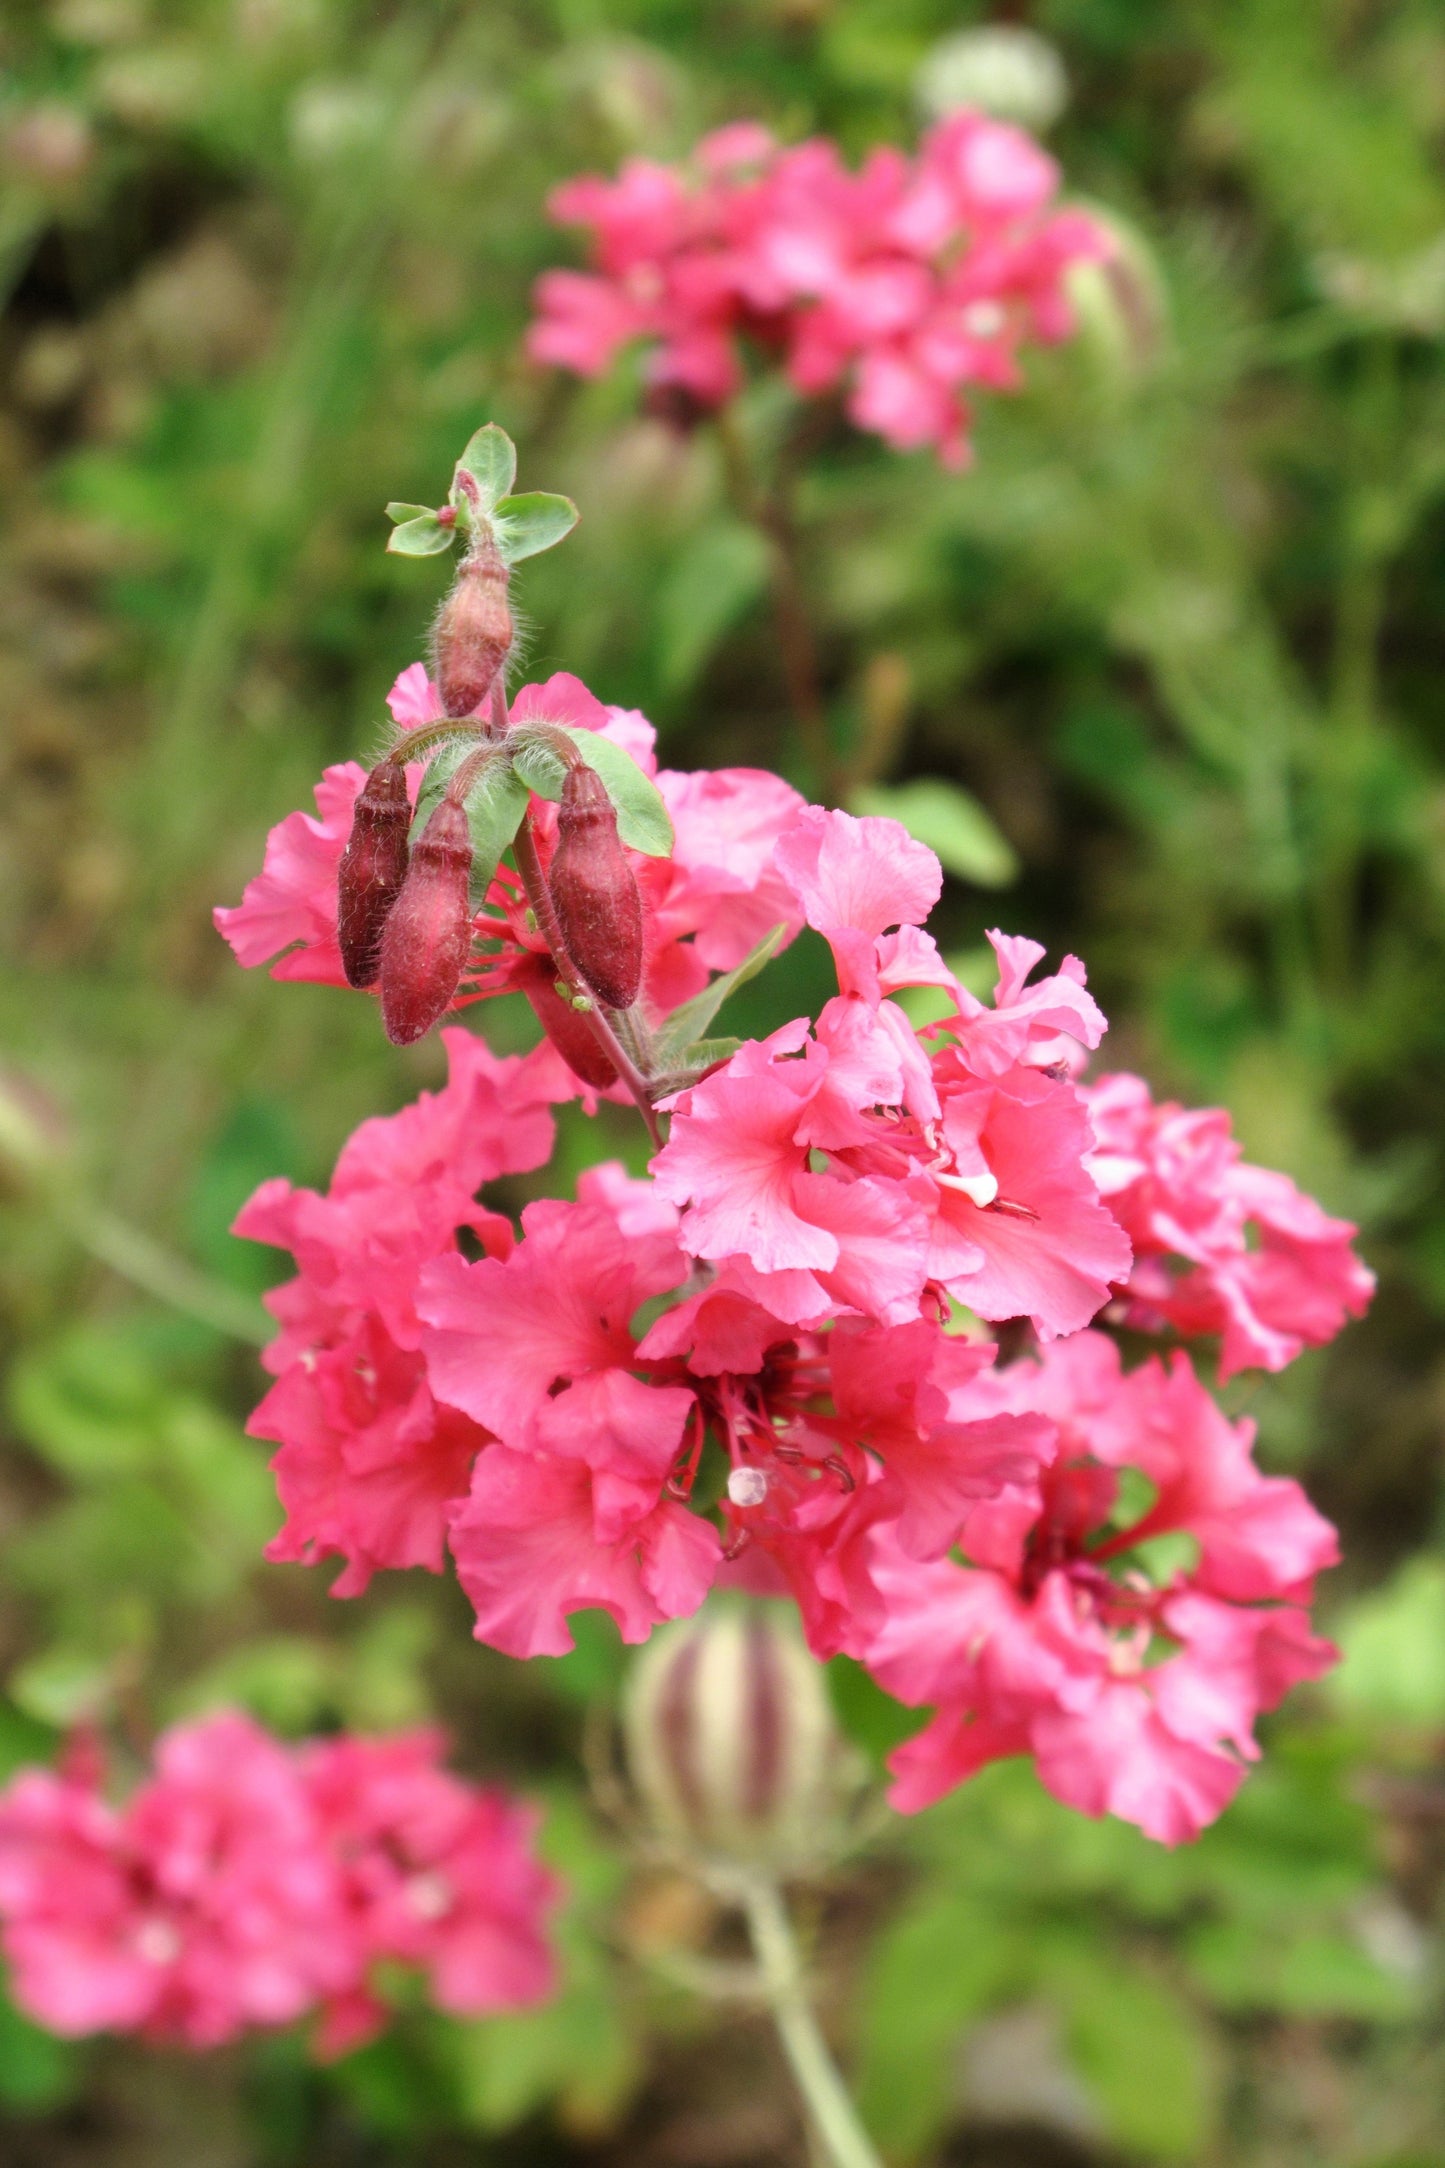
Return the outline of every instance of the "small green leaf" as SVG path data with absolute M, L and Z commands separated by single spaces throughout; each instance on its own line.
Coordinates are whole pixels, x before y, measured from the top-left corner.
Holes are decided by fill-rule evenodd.
M 516 450 L 509 436 L 496 423 L 488 423 L 474 433 L 457 464 L 475 480 L 481 496 L 483 510 L 489 517 L 511 491 L 515 480 L 517 459 Z M 453 490 L 453 503 L 457 498 L 457 491 Z
M 695 1049 L 694 1044 L 707 1029 L 729 996 L 757 975 L 777 952 L 786 928 L 781 922 L 769 931 L 734 970 L 717 977 L 701 992 L 672 1013 L 658 1038 L 657 1055 L 664 1066 L 689 1060 Z
M 433 512 L 428 511 L 395 527 L 386 544 L 388 553 L 418 557 L 442 553 L 451 547 L 456 529 L 443 526 Z
M 959 786 L 940 778 L 923 778 L 894 787 L 871 786 L 854 792 L 849 809 L 858 815 L 882 815 L 899 821 L 916 839 L 933 849 L 947 871 L 979 887 L 1000 888 L 1010 885 L 1019 875 L 1018 857 L 982 806 Z
M 392 500 L 385 508 L 387 517 L 395 524 L 408 523 L 416 519 L 435 515 L 435 508 L 420 504 L 411 504 Z
M 666 858 L 673 848 L 673 830 L 666 807 L 656 787 L 624 749 L 595 730 L 552 723 L 570 737 L 589 766 L 601 777 L 618 815 L 618 832 L 623 843 L 648 855 Z M 560 799 L 565 766 L 556 751 L 522 724 L 516 732 L 516 767 L 535 794 L 553 801 Z
M 505 562 L 510 565 L 551 548 L 565 538 L 578 523 L 580 515 L 574 503 L 565 496 L 539 492 L 502 497 L 493 514 L 493 527 L 498 549 Z

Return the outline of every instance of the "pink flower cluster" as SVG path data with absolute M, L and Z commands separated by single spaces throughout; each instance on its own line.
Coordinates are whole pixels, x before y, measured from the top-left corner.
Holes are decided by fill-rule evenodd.
M 1024 344 L 1064 340 L 1074 327 L 1065 281 L 1072 265 L 1106 258 L 1110 245 L 1101 225 L 1080 211 L 1056 208 L 1059 169 L 1031 138 L 1013 126 L 967 110 L 952 114 L 927 133 L 915 157 L 878 147 L 853 174 L 832 143 L 818 138 L 785 150 L 756 123 L 732 125 L 702 139 L 687 170 L 633 158 L 613 183 L 592 175 L 567 183 L 550 198 L 553 218 L 591 230 L 595 271 L 549 270 L 539 281 L 528 346 L 534 358 L 595 377 L 634 339 L 656 342 L 647 367 L 651 383 L 711 409 L 734 397 L 743 382 L 742 339 L 781 356 L 793 384 L 810 396 L 846 383 L 850 418 L 899 449 L 935 445 L 946 465 L 961 466 L 968 457 L 966 386 L 1011 391 L 1021 383 L 1018 355 Z
M 447 1030 L 448 1085 L 350 1139 L 326 1197 L 267 1183 L 237 1224 L 293 1253 L 300 1275 L 270 1299 L 283 1330 L 266 1358 L 276 1378 L 252 1425 L 272 1440 L 286 1523 L 271 1555 L 345 1560 L 337 1592 L 354 1593 L 378 1567 L 455 1563 L 483 1640 L 517 1657 L 566 1652 L 572 1611 L 601 1607 L 630 1642 L 697 1608 L 715 1582 L 792 1597 L 817 1655 L 851 1654 L 903 1699 L 940 1712 L 897 1757 L 897 1803 L 916 1807 L 1001 1753 L 1032 1753 L 1047 1784 L 1087 1812 L 1115 1811 L 1172 1843 L 1219 1812 L 1253 1753 L 1253 1717 L 1331 1660 L 1303 1609 L 1334 1542 L 1295 1484 L 1256 1472 L 1248 1427 L 1226 1422 L 1182 1353 L 1125 1374 L 1103 1321 L 1220 1339 L 1224 1366 L 1278 1362 L 1329 1337 L 1370 1292 L 1349 1235 L 1279 1177 L 1242 1165 L 1222 1117 L 1154 1107 L 1137 1079 L 1075 1080 L 1106 1026 L 1074 957 L 1042 977 L 1038 944 L 994 932 L 998 982 L 988 1003 L 959 985 L 923 924 L 942 887 L 938 860 L 895 822 L 809 807 L 772 778 L 726 772 L 658 778 L 678 829 L 674 860 L 636 860 L 649 914 L 642 1014 L 651 1030 L 771 924 L 812 927 L 831 947 L 838 988 L 819 1013 L 743 1046 L 661 1102 L 670 1128 L 643 1181 L 607 1164 L 512 1221 L 477 1200 L 487 1180 L 542 1165 L 551 1144 L 550 1104 L 577 1088 L 550 1047 L 503 1061 L 464 1030 Z M 246 961 L 299 939 L 324 968 L 326 891 L 346 837 L 339 821 L 330 836 L 281 824 L 262 876 L 224 927 Z M 501 876 L 476 924 L 487 952 L 463 998 L 506 988 L 539 961 L 536 934 Z M 616 736 L 650 764 L 648 727 L 556 679 L 535 701 Z M 948 1014 L 920 1034 L 894 995 L 920 985 L 944 992 Z M 421 673 L 406 673 L 393 704 L 430 698 Z M 1021 1353 L 1003 1362 L 995 1326 Z
M 1135 1263 L 1123 1294 L 1126 1322 L 1143 1331 L 1171 1328 L 1186 1337 L 1219 1336 L 1222 1379 L 1253 1366 L 1279 1372 L 1309 1346 L 1322 1346 L 1367 1308 L 1376 1282 L 1351 1249 L 1355 1226 L 1328 1215 L 1283 1174 L 1244 1162 L 1224 1109 L 1188 1110 L 1175 1103 L 1155 1104 L 1143 1080 L 1124 1074 L 1103 1077 L 1083 1093 L 1098 1145 L 1090 1163 L 1101 1191 L 1132 1242 Z
M 1338 1560 L 1334 1533 L 1291 1480 L 1263 1477 L 1252 1462 L 1252 1425 L 1227 1422 L 1182 1352 L 1123 1374 L 1116 1343 L 1090 1330 L 979 1378 L 969 1392 L 970 1413 L 1023 1412 L 1048 1421 L 1051 1455 L 1036 1492 L 1015 1491 L 973 1508 L 958 1533 L 962 1557 L 920 1566 L 893 1544 L 876 1568 L 886 1603 L 865 1657 L 878 1680 L 905 1702 L 938 1704 L 933 1721 L 893 1754 L 895 1804 L 907 1811 L 926 1805 L 999 1756 L 1030 1752 L 1046 1787 L 1086 1814 L 1116 1813 L 1169 1845 L 1194 1836 L 1230 1801 L 1257 1752 L 1252 1723 L 1293 1685 L 1327 1670 L 1338 1652 L 1310 1632 L 1306 1612 L 1315 1575 Z
M 533 1854 L 534 1815 L 499 1791 L 468 1786 L 439 1767 L 440 1737 L 424 1731 L 377 1738 L 339 1737 L 288 1749 L 239 1712 L 224 1712 L 172 1728 L 157 1743 L 154 1770 L 119 1808 L 103 1796 L 99 1758 L 83 1752 L 58 1772 L 23 1770 L 0 1795 L 0 1931 L 16 2003 L 39 2024 L 66 2036 L 113 2030 L 201 2049 L 317 2013 L 319 2052 L 338 2055 L 372 2037 L 388 2016 L 374 1984 L 378 1966 L 402 1965 L 420 1972 L 437 2007 L 464 2016 L 518 2009 L 546 2000 L 556 1983 L 545 1927 L 557 1885 Z

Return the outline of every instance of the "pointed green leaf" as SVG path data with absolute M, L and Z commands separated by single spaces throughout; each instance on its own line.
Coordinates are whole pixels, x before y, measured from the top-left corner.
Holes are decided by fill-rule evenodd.
M 597 731 L 560 724 L 551 725 L 572 739 L 585 760 L 601 778 L 617 812 L 619 837 L 626 845 L 652 856 L 667 857 L 673 848 L 672 824 L 659 791 L 624 749 Z M 516 730 L 516 761 L 518 770 L 536 795 L 555 801 L 561 797 L 564 767 L 556 752 L 522 725 Z
M 565 496 L 539 492 L 505 496 L 498 502 L 493 514 L 493 526 L 498 549 L 508 566 L 551 548 L 565 538 L 577 524 L 580 516 L 575 504 Z
M 437 519 L 435 513 L 428 511 L 419 517 L 407 520 L 394 527 L 386 546 L 389 553 L 418 557 L 442 553 L 451 547 L 456 529 L 444 527 Z
M 517 457 L 515 447 L 508 435 L 496 423 L 488 423 L 474 433 L 457 464 L 474 478 L 481 495 L 483 509 L 489 517 L 500 501 L 511 492 L 515 480 Z
M 481 771 L 468 793 L 466 806 L 474 853 L 471 882 L 473 896 L 479 900 L 485 895 L 503 851 L 510 845 L 528 805 L 528 789 L 507 754 L 499 748 Z M 419 795 L 411 836 L 414 842 L 461 762 L 478 749 L 478 741 L 474 737 L 445 745 L 430 764 Z
M 781 923 L 773 927 L 735 969 L 712 980 L 708 987 L 672 1013 L 657 1040 L 657 1056 L 664 1066 L 690 1064 L 695 1045 L 731 994 L 758 974 L 777 952 L 786 929 Z
M 385 508 L 387 517 L 395 523 L 406 523 L 418 518 L 434 515 L 435 508 L 425 505 L 391 501 Z
M 860 815 L 882 815 L 899 821 L 916 839 L 933 849 L 947 871 L 979 887 L 998 888 L 1008 886 L 1019 876 L 1018 856 L 981 805 L 963 789 L 945 779 L 929 777 L 888 788 L 873 786 L 853 792 L 849 809 Z

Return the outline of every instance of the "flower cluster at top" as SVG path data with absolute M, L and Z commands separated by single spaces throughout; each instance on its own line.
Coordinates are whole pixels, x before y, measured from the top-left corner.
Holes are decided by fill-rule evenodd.
M 534 1815 L 496 1789 L 471 1787 L 440 1767 L 441 1739 L 429 1732 L 327 1738 L 288 1748 L 236 1711 L 173 1727 L 157 1743 L 153 1770 L 118 1808 L 105 1797 L 103 1759 L 89 1740 L 77 1739 L 60 1770 L 24 1769 L 0 1795 L 0 1935 L 15 2003 L 41 2025 L 66 2036 L 112 2030 L 199 2049 L 315 2015 L 317 2052 L 329 2058 L 363 2044 L 389 2015 L 375 1985 L 378 1968 L 402 1966 L 419 1972 L 436 2007 L 463 2016 L 526 2008 L 550 1997 L 556 1981 L 545 1927 L 558 1890 L 533 1853 Z
M 734 397 L 743 384 L 742 341 L 782 358 L 791 382 L 810 397 L 846 384 L 849 418 L 899 449 L 934 445 L 948 466 L 968 459 L 968 386 L 1008 392 L 1020 385 L 1019 352 L 1028 342 L 1059 342 L 1074 329 L 1066 279 L 1072 266 L 1108 257 L 1111 245 L 1101 225 L 1082 211 L 1056 207 L 1059 168 L 1026 133 L 980 113 L 960 110 L 934 126 L 914 156 L 879 147 L 854 174 L 831 142 L 818 138 L 785 150 L 757 123 L 731 125 L 701 140 L 687 170 L 633 158 L 613 183 L 592 175 L 568 182 L 550 198 L 554 219 L 591 230 L 595 271 L 551 270 L 539 279 L 528 344 L 533 357 L 591 377 L 603 372 L 627 342 L 654 341 L 646 369 L 655 394 L 711 410 Z
M 1306 1617 L 1314 1577 L 1335 1559 L 1334 1536 L 1294 1484 L 1255 1468 L 1250 1424 L 1225 1419 L 1180 1343 L 1199 1339 L 1224 1370 L 1280 1367 L 1363 1311 L 1373 1286 L 1344 1224 L 1238 1153 L 1226 1116 L 1155 1104 L 1137 1077 L 1078 1079 L 1106 1026 L 1075 957 L 1041 977 L 1038 944 L 996 932 L 993 1000 L 960 985 L 924 925 L 943 885 L 938 859 L 895 821 L 815 807 L 762 771 L 657 772 L 644 718 L 603 706 L 570 677 L 504 696 L 485 518 L 466 493 L 470 551 L 439 621 L 435 681 L 414 665 L 391 695 L 401 735 L 378 767 L 328 770 L 316 806 L 273 830 L 262 871 L 219 923 L 243 964 L 378 989 L 386 1029 L 408 1042 L 461 1004 L 519 989 L 546 1034 L 534 1052 L 500 1058 L 467 1029 L 445 1029 L 448 1083 L 349 1139 L 325 1196 L 272 1180 L 244 1208 L 237 1231 L 291 1252 L 298 1275 L 269 1298 L 280 1328 L 253 1432 L 272 1441 L 284 1520 L 272 1557 L 343 1560 L 337 1593 L 357 1594 L 377 1569 L 455 1563 L 483 1641 L 519 1658 L 568 1650 L 570 1612 L 599 1606 L 633 1643 L 726 1583 L 794 1600 L 814 1654 L 858 1659 L 899 1699 L 939 1712 L 895 1757 L 896 1803 L 917 1807 L 997 1755 L 1032 1753 L 1045 1784 L 1085 1811 L 1123 1814 L 1166 1843 L 1196 1833 L 1230 1798 L 1254 1752 L 1254 1717 L 1333 1660 Z M 555 1103 L 632 1099 L 656 1147 L 645 1180 L 606 1164 L 512 1219 L 481 1199 L 486 1183 L 548 1162 Z M 706 1036 L 728 993 L 806 924 L 830 946 L 838 987 L 819 1012 L 748 1043 Z M 1172 1347 L 1126 1372 L 1110 1327 L 1169 1334 Z M 915 1031 L 896 995 L 931 988 L 942 1021 Z

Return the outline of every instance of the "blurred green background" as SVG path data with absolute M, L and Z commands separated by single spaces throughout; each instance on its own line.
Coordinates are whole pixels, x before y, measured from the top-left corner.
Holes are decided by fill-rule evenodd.
M 247 1346 L 133 1284 L 202 1272 L 201 1306 L 247 1309 L 278 1264 L 227 1235 L 231 1215 L 264 1175 L 323 1182 L 349 1128 L 437 1079 L 439 1048 L 389 1049 L 366 1002 L 237 971 L 209 924 L 326 762 L 371 752 L 392 676 L 419 653 L 438 570 L 383 555 L 386 499 L 437 500 L 469 430 L 494 417 L 519 439 L 525 482 L 577 498 L 580 532 L 521 578 L 532 677 L 565 667 L 657 723 L 667 764 L 797 763 L 752 534 L 730 508 L 713 440 L 640 418 L 635 368 L 583 388 L 518 360 L 531 278 L 574 253 L 541 211 L 555 179 L 635 152 L 679 156 L 705 127 L 746 114 L 864 148 L 916 136 L 918 69 L 941 37 L 989 18 L 1028 23 L 1062 55 L 1072 97 L 1050 137 L 1074 189 L 1132 223 L 1140 259 L 1133 301 L 1033 368 L 1028 396 L 981 412 L 976 470 L 960 479 L 836 427 L 803 480 L 799 521 L 834 725 L 880 785 L 942 776 L 980 808 L 941 911 L 946 946 L 967 952 L 996 921 L 1082 953 L 1112 1023 L 1110 1055 L 1188 1099 L 1228 1102 L 1249 1149 L 1361 1222 L 1381 1296 L 1335 1349 L 1231 1395 L 1345 1533 L 1325 1607 L 1348 1663 L 1271 1725 L 1266 1763 L 1216 1831 L 1178 1856 L 1069 1816 L 1012 1767 L 888 1838 L 817 1900 L 820 1963 L 872 2125 L 899 2162 L 1074 2168 L 1116 2162 L 1399 2168 L 1445 2163 L 1440 1906 L 1445 1863 L 1445 1544 L 1438 1469 L 1445 1414 L 1445 701 L 1445 20 L 1432 0 L 1047 0 L 990 11 L 949 0 L 9 0 L 0 16 L 0 703 L 0 976 L 1 1769 L 52 1751 L 67 1721 L 98 1712 L 139 1750 L 158 1721 L 228 1696 L 286 1730 L 445 1716 L 464 1767 L 506 1775 L 552 1801 L 550 1848 L 570 1879 L 568 1994 L 540 2017 L 477 2027 L 407 2016 L 387 2041 L 320 2075 L 289 2039 L 201 2060 L 53 2043 L 0 2010 L 0 2153 L 19 2168 L 437 2168 L 462 2161 L 687 2168 L 803 2161 L 794 2108 L 760 2021 L 688 2005 L 637 1960 L 710 1931 L 686 1887 L 629 1874 L 588 1820 L 577 1771 L 581 1711 L 619 1672 L 609 1635 L 525 1668 L 475 1648 L 454 1586 L 393 1575 L 355 1606 L 328 1602 L 324 1574 L 258 1563 L 276 1516 L 262 1449 L 241 1436 L 260 1378 Z M 795 1012 L 818 969 L 804 944 L 752 994 L 754 1024 Z M 844 1675 L 838 1703 L 865 1744 L 887 1746 L 889 1709 Z M 634 1145 L 622 1122 L 565 1130 L 563 1170 Z

